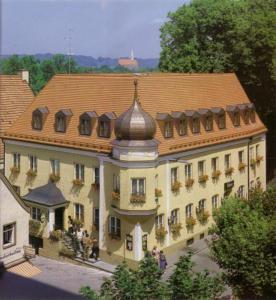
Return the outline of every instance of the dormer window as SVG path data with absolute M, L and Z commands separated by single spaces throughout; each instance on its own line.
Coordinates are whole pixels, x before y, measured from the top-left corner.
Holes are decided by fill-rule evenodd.
M 164 124 L 164 134 L 165 138 L 171 138 L 173 135 L 173 129 L 172 122 L 170 121 L 166 121 Z
M 172 112 L 172 116 L 176 121 L 176 123 L 178 128 L 178 132 L 180 136 L 186 135 L 187 133 L 187 117 L 185 113 L 180 111 L 174 111 L 176 112 Z
M 213 129 L 213 118 L 210 114 L 209 116 L 206 116 L 205 119 L 205 130 L 208 131 L 212 131 Z
M 219 129 L 225 129 L 226 127 L 226 122 L 225 113 L 221 113 L 223 114 L 219 114 L 218 117 L 218 125 Z
M 249 124 L 250 112 L 248 109 L 243 112 L 244 122 L 245 124 Z
M 49 111 L 48 111 L 47 107 L 41 107 L 33 111 L 32 118 L 32 128 L 36 130 L 42 130 L 44 121 Z
M 192 132 L 195 134 L 200 132 L 200 121 L 199 117 L 195 117 L 193 118 L 192 119 Z
M 72 115 L 72 114 L 71 110 L 67 109 L 63 109 L 56 113 L 55 118 L 55 126 L 56 132 L 61 132 L 65 133 L 66 131 L 67 125 L 69 121 L 69 119 Z
M 234 126 L 240 126 L 240 115 L 239 111 L 235 111 L 233 114 L 233 122 Z
M 97 114 L 94 112 L 85 112 L 80 116 L 79 125 L 79 131 L 80 135 L 91 135 L 92 129 L 92 122 L 93 118 L 97 118 Z
M 179 122 L 179 135 L 186 135 L 187 133 L 187 123 L 186 119 L 180 119 Z
M 111 120 L 115 120 L 116 118 L 115 114 L 113 113 L 105 113 L 99 118 L 98 129 L 98 133 L 100 137 L 102 137 L 109 138 L 111 135 Z

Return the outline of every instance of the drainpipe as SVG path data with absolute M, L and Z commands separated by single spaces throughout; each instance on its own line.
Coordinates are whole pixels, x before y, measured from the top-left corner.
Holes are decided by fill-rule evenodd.
M 250 149 L 249 151 L 252 140 L 252 137 L 250 137 L 248 141 L 247 150 L 247 163 L 248 161 L 247 168 L 248 184 L 247 194 L 247 198 L 249 198 L 250 182 Z

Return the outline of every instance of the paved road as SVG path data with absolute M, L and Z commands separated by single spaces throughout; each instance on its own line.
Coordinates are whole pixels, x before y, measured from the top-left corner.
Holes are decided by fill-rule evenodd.
M 108 277 L 111 275 L 105 272 L 90 268 L 79 266 L 65 262 L 61 262 L 37 256 L 32 262 L 35 266 L 39 268 L 42 272 L 32 278 L 26 278 L 7 272 L 5 274 L 3 279 L 0 279 L 0 300 L 26 300 L 24 299 L 38 300 L 50 299 L 53 300 L 77 300 L 84 299 L 79 294 L 79 289 L 83 286 L 89 285 L 91 287 L 95 289 L 99 289 L 104 277 Z

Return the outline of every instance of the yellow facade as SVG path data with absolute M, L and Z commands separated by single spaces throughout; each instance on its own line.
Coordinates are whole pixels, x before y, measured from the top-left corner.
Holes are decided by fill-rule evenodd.
M 231 194 L 237 193 L 239 187 L 244 185 L 244 197 L 248 192 L 248 182 L 252 187 L 259 181 L 264 188 L 266 181 L 265 152 L 265 135 L 260 135 L 249 139 L 243 139 L 218 145 L 215 145 L 161 157 L 151 162 L 145 162 L 135 165 L 130 162 L 122 163 L 107 156 L 103 156 L 96 153 L 74 150 L 67 148 L 37 145 L 35 144 L 6 141 L 5 150 L 5 174 L 14 186 L 20 187 L 20 195 L 26 195 L 30 189 L 45 185 L 48 181 L 51 170 L 50 160 L 55 159 L 60 161 L 60 179 L 56 184 L 69 203 L 65 210 L 64 219 L 64 227 L 68 228 L 67 219 L 69 215 L 75 217 L 74 204 L 78 203 L 84 205 L 84 228 L 99 238 L 99 234 L 93 227 L 93 208 L 102 207 L 100 226 L 102 240 L 100 246 L 103 257 L 112 261 L 117 261 L 124 258 L 131 261 L 139 260 L 141 258 L 137 253 L 135 236 L 138 234 L 143 236 L 147 235 L 147 247 L 150 251 L 155 244 L 161 249 L 168 251 L 185 246 L 188 240 L 199 237 L 201 233 L 206 233 L 213 221 L 211 216 L 206 224 L 202 226 L 198 220 L 192 231 L 188 231 L 186 225 L 186 206 L 192 203 L 192 215 L 196 218 L 196 209 L 201 199 L 206 199 L 205 209 L 212 214 L 212 196 L 218 195 L 218 207 L 225 194 L 225 183 L 234 181 Z M 145 190 L 146 198 L 144 203 L 133 204 L 130 202 L 132 178 L 145 178 Z M 167 232 L 163 242 L 157 241 L 155 233 L 155 215 L 141 216 L 139 212 L 155 210 L 157 215 L 163 214 L 163 224 Z M 108 219 L 110 215 L 119 217 L 121 221 L 121 239 L 111 239 L 108 230 Z M 179 209 L 179 221 L 183 226 L 178 237 L 171 234 L 168 222 L 173 209 Z M 73 186 L 75 167 L 76 162 L 85 165 L 84 178 L 84 186 L 77 188 Z M 37 156 L 37 175 L 33 180 L 29 180 L 26 174 L 29 169 L 29 155 Z M 171 168 L 178 168 L 178 180 L 182 185 L 178 194 L 171 191 Z M 100 160 L 103 164 L 103 179 L 104 185 L 98 189 L 93 188 L 93 183 L 95 179 L 95 168 L 100 168 Z M 120 176 L 120 200 L 112 200 L 113 181 L 114 174 Z M 188 163 L 192 164 L 192 176 L 194 182 L 191 188 L 185 188 L 185 166 Z M 198 183 L 198 161 L 205 161 L 204 173 L 210 177 L 205 184 Z M 13 165 L 13 153 L 20 153 L 20 172 L 17 176 L 13 176 L 10 170 Z M 218 169 L 222 172 L 218 179 L 213 181 L 211 159 L 218 156 Z M 250 155 L 256 156 L 256 145 L 258 149 L 258 155 L 262 156 L 263 160 L 253 168 L 248 161 L 248 152 L 253 151 Z M 225 158 L 226 154 L 230 154 L 230 167 L 235 168 L 231 176 L 225 176 Z M 127 216 L 120 215 L 113 210 L 113 206 L 119 209 L 129 211 L 137 211 L 137 215 Z M 246 166 L 243 172 L 238 170 L 239 162 L 239 151 L 243 151 L 244 162 Z M 126 246 L 126 235 L 131 235 L 133 239 L 133 248 L 130 252 Z M 155 198 L 155 188 L 161 189 L 162 197 Z M 137 224 L 140 224 L 140 231 L 137 231 Z M 100 199 L 105 203 L 100 203 Z

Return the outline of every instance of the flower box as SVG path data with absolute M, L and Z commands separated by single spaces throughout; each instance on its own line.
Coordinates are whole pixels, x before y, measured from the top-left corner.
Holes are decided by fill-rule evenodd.
M 130 202 L 133 203 L 145 203 L 146 198 L 145 195 L 146 194 L 131 194 L 130 198 Z
M 241 162 L 240 162 L 238 166 L 239 171 L 243 171 L 245 169 L 246 165 L 245 163 Z
M 109 233 L 110 238 L 114 240 L 120 240 L 121 238 L 120 234 L 119 233 L 111 232 L 113 233 Z
M 155 188 L 155 197 L 158 198 L 163 196 L 162 193 L 163 192 L 159 189 Z
M 14 175 L 19 173 L 20 172 L 20 168 L 15 166 L 14 166 L 10 168 L 11 173 L 14 174 Z
M 179 235 L 180 233 L 181 228 L 182 230 L 182 224 L 180 223 L 175 223 L 177 224 L 172 223 L 170 226 L 170 231 L 175 235 Z
M 257 155 L 256 158 L 256 164 L 261 164 L 259 163 L 263 160 L 263 156 Z
M 250 166 L 253 168 L 255 168 L 256 164 L 257 163 L 255 159 L 251 159 L 250 162 Z
M 74 186 L 78 187 L 82 187 L 84 184 L 84 182 L 82 180 L 78 179 L 74 179 L 72 182 Z
M 225 170 L 225 175 L 227 176 L 231 176 L 234 171 L 234 168 L 232 167 L 230 167 Z
M 99 183 L 94 183 L 90 186 L 92 186 L 92 188 L 94 191 L 98 191 L 99 189 L 99 185 L 100 187 Z
M 196 219 L 192 216 L 187 218 L 186 219 L 186 225 L 188 229 L 194 228 L 193 227 L 195 224 L 196 226 Z
M 198 210 L 197 208 L 197 218 L 200 223 L 204 225 L 205 224 L 207 223 L 209 216 L 210 218 L 210 214 L 207 210 L 203 209 Z
M 164 240 L 167 233 L 167 232 L 164 226 L 160 226 L 162 227 L 156 229 L 155 231 L 156 237 L 156 239 L 162 241 Z
M 214 172 L 213 170 L 212 177 L 214 179 L 218 179 L 220 177 L 221 173 L 221 171 L 219 170 L 215 170 Z
M 177 193 L 178 193 L 180 189 L 182 186 L 181 182 L 177 181 L 175 181 L 171 186 L 171 188 L 172 192 Z
M 203 175 L 199 176 L 198 182 L 200 183 L 204 183 L 208 181 L 209 177 L 208 175 Z
M 191 188 L 192 187 L 194 183 L 194 179 L 192 178 L 190 178 L 186 180 L 185 183 L 185 187 L 187 188 Z
M 49 178 L 51 181 L 52 182 L 58 182 L 60 180 L 60 176 L 56 174 L 52 174 L 54 173 L 50 174 Z
M 112 200 L 117 201 L 121 200 L 120 199 L 120 193 L 116 191 L 113 191 L 112 194 Z
M 37 175 L 37 171 L 35 171 L 31 169 L 29 170 L 28 171 L 26 174 L 28 177 L 36 177 Z

